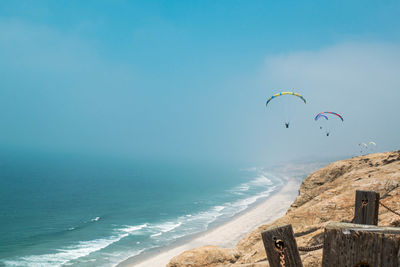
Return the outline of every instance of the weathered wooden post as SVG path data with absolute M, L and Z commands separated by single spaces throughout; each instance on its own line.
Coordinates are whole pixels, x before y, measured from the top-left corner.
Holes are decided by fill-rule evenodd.
M 271 267 L 302 267 L 302 264 L 298 250 L 296 241 L 294 237 L 293 230 L 291 225 L 283 225 L 283 226 L 271 228 L 261 233 L 268 260 Z
M 356 190 L 355 210 L 354 215 L 354 224 L 359 224 L 378 225 L 378 218 L 379 200 L 380 198 L 379 193 L 372 191 L 366 191 Z
M 325 227 L 322 267 L 340 267 L 344 266 L 349 267 L 400 267 L 400 228 L 388 227 L 380 227 L 372 225 L 365 225 L 345 223 L 330 223 Z

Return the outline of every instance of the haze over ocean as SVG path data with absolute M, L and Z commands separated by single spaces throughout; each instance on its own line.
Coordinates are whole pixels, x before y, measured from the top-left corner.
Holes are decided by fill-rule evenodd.
M 41 154 L 34 157 L 21 154 L 1 155 L 2 185 L 0 191 L 2 210 L 0 214 L 1 243 L 0 248 L 0 264 L 7 266 L 112 266 L 126 259 L 153 248 L 161 248 L 180 238 L 204 231 L 213 225 L 223 222 L 268 196 L 281 187 L 286 175 L 300 179 L 310 170 L 315 169 L 315 164 L 299 171 L 291 169 L 268 169 L 255 168 L 239 170 L 234 166 L 196 165 L 178 165 L 144 161 L 138 162 L 117 161 L 98 158 L 71 157 Z
M 399 126 L 396 109 L 400 95 L 400 26 L 398 1 L 338 1 L 332 2 L 304 1 L 267 2 L 263 1 L 148 1 L 144 2 L 114 1 L 0 1 L 0 266 L 55 266 L 65 264 L 84 266 L 108 266 L 154 247 L 160 248 L 182 237 L 203 231 L 230 218 L 272 194 L 282 186 L 283 177 L 302 178 L 319 163 L 359 154 L 359 142 L 378 144 L 374 151 L 399 150 Z M 292 104 L 290 129 L 284 127 L 286 109 L 276 102 L 267 108 L 264 103 L 270 96 L 281 91 L 295 91 L 307 98 L 307 103 Z M 343 115 L 344 123 L 334 126 L 328 138 L 313 119 L 320 111 L 334 111 Z M 301 169 L 292 170 L 293 162 Z

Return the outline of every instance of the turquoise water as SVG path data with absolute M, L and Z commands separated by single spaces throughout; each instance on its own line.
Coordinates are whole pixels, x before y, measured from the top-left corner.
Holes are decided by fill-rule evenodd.
M 0 204 L 0 265 L 13 266 L 111 266 L 131 256 L 137 255 L 152 248 L 163 247 L 180 238 L 206 230 L 213 224 L 224 221 L 246 209 L 257 201 L 268 196 L 283 184 L 279 176 L 259 168 L 241 169 L 246 166 L 226 165 L 222 166 L 187 164 L 183 165 L 157 162 L 134 162 L 106 159 L 93 159 L 68 156 L 30 155 L 7 154 L 0 157 Z

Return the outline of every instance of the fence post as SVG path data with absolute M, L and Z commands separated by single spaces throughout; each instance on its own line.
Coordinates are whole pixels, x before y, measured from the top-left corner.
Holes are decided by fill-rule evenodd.
M 378 218 L 379 200 L 380 198 L 379 193 L 372 191 L 366 191 L 356 190 L 355 210 L 354 215 L 354 223 L 357 224 L 378 225 Z
M 278 227 L 271 228 L 261 233 L 268 260 L 271 267 L 303 267 L 298 250 L 296 241 L 294 237 L 293 230 L 291 225 L 286 225 Z
M 365 225 L 345 223 L 330 223 L 325 227 L 324 238 L 324 243 L 322 263 L 322 267 L 346 266 L 351 267 L 370 267 L 374 266 L 387 267 L 395 267 L 400 266 L 400 228 L 388 227 L 380 227 L 372 225 Z

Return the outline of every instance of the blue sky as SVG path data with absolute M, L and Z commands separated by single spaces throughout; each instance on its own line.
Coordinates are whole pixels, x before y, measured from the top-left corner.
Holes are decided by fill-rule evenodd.
M 357 152 L 359 142 L 377 141 L 380 150 L 397 149 L 399 144 L 396 105 L 400 92 L 397 74 L 400 69 L 400 18 L 400 1 L 125 1 L 0 1 L 0 8 L 0 104 L 2 128 L 0 134 L 0 148 L 138 158 L 202 161 L 238 161 L 250 164 L 304 158 L 327 157 L 334 155 L 351 155 Z M 279 116 L 282 111 L 278 106 L 267 111 L 264 101 L 273 93 L 294 88 L 308 99 L 308 103 L 293 110 L 297 117 L 290 129 L 286 130 Z M 336 126 L 329 140 L 319 131 L 312 119 L 315 114 L 326 109 L 344 113 L 345 125 Z

